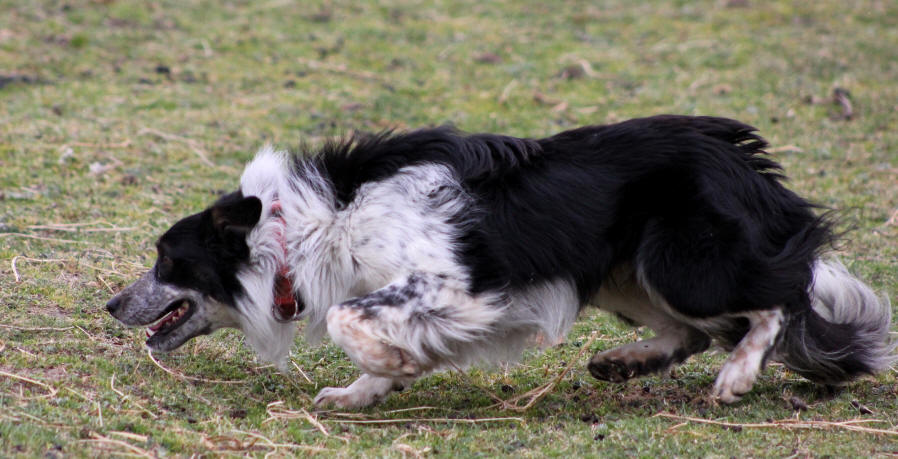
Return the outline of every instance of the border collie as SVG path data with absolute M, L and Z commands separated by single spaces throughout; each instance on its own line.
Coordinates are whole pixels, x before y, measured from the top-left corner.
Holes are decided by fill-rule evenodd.
M 724 118 L 665 115 L 576 129 L 538 140 L 487 134 L 466 135 L 445 127 L 355 137 L 327 144 L 319 151 L 291 155 L 264 147 L 243 172 L 239 190 L 222 197 L 209 208 L 175 223 L 157 242 L 158 258 L 152 269 L 109 301 L 106 309 L 125 325 L 149 325 L 147 345 L 153 351 L 171 351 L 194 337 L 226 326 L 240 329 L 261 358 L 283 365 L 294 341 L 297 320 L 304 319 L 307 338 L 315 343 L 326 333 L 362 371 L 361 377 L 346 388 L 323 388 L 314 402 L 346 408 L 370 405 L 432 371 L 484 362 L 512 362 L 526 346 L 561 342 L 583 307 L 589 303 L 654 331 L 653 337 L 598 353 L 589 361 L 588 370 L 599 380 L 618 382 L 663 370 L 707 349 L 713 340 L 730 353 L 713 386 L 713 396 L 729 404 L 748 392 L 770 358 L 816 383 L 835 385 L 888 368 L 896 359 L 889 337 L 890 304 L 822 252 L 834 240 L 830 223 L 808 202 L 784 187 L 779 165 L 762 154 L 767 144 L 750 126 Z

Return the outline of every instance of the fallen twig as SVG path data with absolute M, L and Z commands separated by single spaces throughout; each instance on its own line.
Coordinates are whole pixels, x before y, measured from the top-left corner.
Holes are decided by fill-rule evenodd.
M 496 101 L 500 104 L 504 104 L 507 100 L 510 95 L 512 90 L 518 85 L 517 79 L 512 79 L 503 89 L 500 95 Z
M 301 411 L 308 421 L 326 436 L 330 436 L 330 435 L 326 428 L 314 417 L 310 414 L 304 409 L 301 409 Z
M 128 401 L 133 404 L 142 411 L 150 416 L 154 419 L 158 419 L 158 415 L 150 411 L 143 406 L 139 403 L 132 399 L 127 395 L 120 391 L 116 389 L 114 384 L 116 376 L 114 372 L 110 379 L 110 389 L 122 398 L 123 401 Z
M 306 410 L 301 408 L 300 410 L 291 410 L 285 407 L 283 401 L 276 401 L 268 404 L 266 408 L 269 418 L 262 422 L 263 424 L 276 419 L 287 420 L 301 418 L 305 419 L 312 425 L 320 431 L 326 436 L 330 436 L 330 434 L 322 424 Z
M 5 376 L 10 378 L 15 379 L 35 385 L 39 386 L 47 390 L 49 394 L 39 397 L 41 398 L 52 397 L 56 395 L 57 391 L 56 389 L 46 384 L 36 380 L 26 377 L 7 372 L 0 370 L 0 376 Z
M 141 435 L 129 432 L 119 431 L 109 431 L 110 434 L 137 441 L 144 442 L 148 441 L 149 437 L 145 435 Z
M 62 259 L 39 259 L 21 256 L 17 255 L 12 258 L 11 263 L 12 270 L 15 278 L 15 282 L 18 283 L 22 280 L 17 269 L 16 261 L 20 259 L 25 261 L 45 263 L 50 262 L 64 262 L 68 260 Z
M 421 406 L 419 407 L 414 407 L 399 409 L 391 410 L 383 412 L 385 414 L 391 414 L 403 412 L 417 411 L 432 410 L 439 408 L 428 406 Z
M 426 447 L 420 450 L 416 449 L 410 445 L 404 443 L 400 443 L 394 440 L 392 444 L 392 448 L 400 452 L 404 458 L 407 454 L 417 458 L 423 458 L 425 454 L 431 451 L 431 447 Z
M 391 91 L 394 87 L 384 80 L 377 74 L 370 72 L 358 70 L 351 70 L 344 64 L 333 64 L 299 57 L 297 60 L 300 64 L 304 65 L 314 70 L 320 70 L 328 72 L 347 76 L 353 78 L 378 83 Z
M 75 231 L 80 227 L 99 225 L 106 225 L 115 226 L 102 219 L 89 222 L 80 222 L 58 223 L 52 223 L 45 225 L 30 225 L 26 228 L 33 229 L 53 229 Z
M 490 407 L 500 406 L 504 409 L 521 412 L 526 411 L 547 395 L 579 361 L 582 355 L 591 345 L 597 336 L 597 332 L 593 332 L 587 342 L 582 345 L 580 350 L 575 358 L 549 383 L 520 395 L 504 400 L 492 394 L 490 395 L 495 399 L 499 399 L 498 403 Z M 516 402 L 527 398 L 531 398 L 523 405 L 518 405 Z
M 21 280 L 16 266 L 16 262 L 19 257 L 20 256 L 14 256 L 11 261 L 11 266 L 14 276 L 15 283 L 19 283 Z
M 129 443 L 121 440 L 112 439 L 95 433 L 91 433 L 93 438 L 89 439 L 78 440 L 78 442 L 89 443 L 95 443 L 105 445 L 113 445 L 124 448 L 139 456 L 152 458 L 154 455 L 147 451 Z
M 387 419 L 354 420 L 348 419 L 323 419 L 321 421 L 348 424 L 391 424 L 398 423 L 421 422 L 448 423 L 454 423 L 473 424 L 495 422 L 518 422 L 524 425 L 525 419 L 518 417 L 494 417 L 492 418 L 458 419 L 446 418 L 409 418 Z
M 581 67 L 584 73 L 587 77 L 594 78 L 598 76 L 598 75 L 593 69 L 590 63 L 584 59 L 578 59 L 577 62 Z
M 152 128 L 142 128 L 138 133 L 138 135 L 144 135 L 148 134 L 156 136 L 166 140 L 182 142 L 189 146 L 200 159 L 205 164 L 212 167 L 216 167 L 216 165 L 208 159 L 206 152 L 201 148 L 191 139 L 157 130 Z
M 858 419 L 842 421 L 824 421 L 793 419 L 784 419 L 771 422 L 755 423 L 737 423 L 685 416 L 683 416 L 660 412 L 653 416 L 683 421 L 667 430 L 673 430 L 689 422 L 714 425 L 729 428 L 770 428 L 793 429 L 823 429 L 834 428 L 867 433 L 898 436 L 898 431 L 865 427 L 856 424 L 871 423 L 885 423 L 886 421 L 878 419 Z
M 898 209 L 896 209 L 891 215 L 889 219 L 884 223 L 888 226 L 898 226 Z
M 162 365 L 154 358 L 150 349 L 147 349 L 147 353 L 151 361 L 159 368 L 178 379 L 207 383 L 230 384 L 245 384 L 247 381 L 223 380 L 217 380 L 200 378 L 186 375 L 176 372 L 167 368 Z
M 313 384 L 314 384 L 317 389 L 317 384 L 315 384 L 303 370 L 295 361 L 291 360 L 291 362 L 296 369 L 298 370 L 301 375 L 308 383 Z
M 103 277 L 99 274 L 97 274 L 97 277 L 109 291 L 110 293 L 115 294 L 114 290 Z
M 130 146 L 131 142 L 131 139 L 125 139 L 124 141 L 116 143 L 95 143 L 73 142 L 62 146 L 60 149 L 65 149 L 65 147 L 74 146 L 78 147 L 95 148 L 124 148 Z
M 45 237 L 22 233 L 12 232 L 5 233 L 0 233 L 0 237 L 19 237 L 39 240 L 51 242 L 66 243 L 85 244 L 89 241 L 83 241 L 64 239 L 53 238 Z
M 76 263 L 81 266 L 97 271 L 124 277 L 127 275 L 113 269 L 108 269 L 95 266 L 80 260 L 59 259 L 55 258 L 51 259 L 32 258 L 18 255 L 11 260 L 11 267 L 17 284 L 21 281 L 21 276 L 17 268 L 17 261 L 25 261 L 39 263 L 68 263 L 66 262 Z M 113 290 L 104 279 L 100 278 L 100 279 L 113 294 Z
M 45 421 L 45 420 L 29 413 L 16 411 L 11 413 L 15 416 L 23 416 L 42 425 L 52 427 L 59 429 L 67 428 L 72 426 L 66 424 L 54 423 Z
M 798 146 L 789 144 L 791 145 L 785 145 L 766 149 L 766 152 L 771 154 L 780 153 L 802 153 L 804 150 Z
M 89 228 L 85 228 L 78 226 L 72 226 L 54 225 L 30 225 L 26 228 L 30 229 L 54 231 L 67 232 L 82 232 L 86 233 L 101 232 L 116 232 L 133 231 L 140 228 L 134 227 L 120 227 L 112 226 L 107 228 L 101 227 Z
M 248 432 L 235 429 L 233 432 L 248 436 L 252 439 L 245 442 L 237 438 L 225 436 L 216 436 L 204 438 L 204 443 L 210 450 L 217 451 L 238 451 L 244 453 L 249 450 L 269 449 L 273 450 L 269 454 L 278 452 L 280 449 L 297 450 L 316 452 L 328 451 L 326 448 L 315 446 L 302 445 L 291 443 L 276 443 L 270 439 L 260 434 L 252 432 Z M 260 439 L 263 443 L 258 443 Z

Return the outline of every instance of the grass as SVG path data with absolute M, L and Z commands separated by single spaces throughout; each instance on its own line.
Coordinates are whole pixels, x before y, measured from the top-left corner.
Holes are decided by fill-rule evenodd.
M 466 130 L 537 136 L 573 127 L 665 112 L 730 116 L 759 126 L 791 177 L 791 188 L 839 211 L 847 237 L 838 251 L 845 262 L 880 291 L 898 298 L 898 5 L 885 1 L 604 1 L 600 2 L 466 1 L 307 2 L 302 8 L 288 1 L 33 1 L 5 1 L 0 21 L 0 435 L 1 456 L 150 456 L 308 454 L 351 456 L 864 456 L 897 454 L 898 388 L 894 371 L 830 392 L 812 385 L 779 366 L 769 367 L 744 401 L 732 407 L 710 404 L 707 394 L 724 356 L 711 353 L 691 360 L 668 376 L 650 377 L 619 386 L 592 380 L 579 353 L 594 329 L 599 333 L 588 354 L 641 336 L 601 314 L 584 316 L 565 342 L 508 369 L 444 373 L 424 378 L 382 405 L 354 414 L 315 411 L 308 400 L 322 386 L 348 383 L 358 374 L 336 347 L 296 345 L 289 375 L 257 363 L 235 331 L 197 339 L 174 354 L 157 356 L 161 369 L 144 353 L 142 331 L 121 328 L 102 309 L 107 298 L 152 264 L 154 237 L 181 216 L 196 211 L 236 184 L 240 168 L 264 141 L 287 147 L 352 131 L 453 123 Z M 523 413 L 494 407 L 490 392 L 506 399 L 546 384 L 576 358 L 577 364 L 543 400 Z M 795 429 L 776 421 L 793 419 L 822 421 L 871 420 L 867 427 L 890 430 L 891 435 L 822 427 Z M 846 121 L 831 96 L 836 87 L 849 90 L 855 116 Z M 658 412 L 730 422 L 737 426 L 711 425 L 660 417 Z M 792 397 L 808 407 L 793 411 Z

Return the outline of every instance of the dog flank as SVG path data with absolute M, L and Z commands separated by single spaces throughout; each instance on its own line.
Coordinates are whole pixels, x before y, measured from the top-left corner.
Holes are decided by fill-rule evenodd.
M 833 236 L 826 219 L 815 215 L 813 206 L 782 186 L 779 165 L 762 154 L 766 144 L 751 127 L 729 119 L 664 115 L 603 126 L 590 126 L 535 140 L 485 134 L 466 135 L 445 127 L 359 137 L 328 144 L 318 153 L 291 155 L 264 147 L 244 171 L 239 192 L 218 204 L 221 226 L 240 233 L 240 215 L 261 205 L 257 220 L 243 237 L 249 253 L 234 267 L 236 322 L 262 358 L 283 363 L 293 342 L 294 327 L 277 321 L 272 313 L 274 276 L 286 266 L 296 297 L 303 302 L 306 338 L 313 343 L 327 333 L 365 373 L 348 388 L 323 388 L 315 402 L 353 408 L 373 403 L 428 372 L 480 363 L 514 361 L 528 345 L 551 345 L 564 339 L 581 308 L 590 302 L 655 331 L 655 337 L 595 355 L 589 368 L 597 377 L 619 381 L 662 370 L 706 349 L 712 339 L 735 352 L 722 371 L 714 390 L 721 400 L 731 403 L 750 388 L 767 358 L 777 359 L 813 380 L 834 384 L 879 371 L 894 361 L 894 347 L 888 343 L 889 309 L 868 287 L 831 262 L 818 261 Z

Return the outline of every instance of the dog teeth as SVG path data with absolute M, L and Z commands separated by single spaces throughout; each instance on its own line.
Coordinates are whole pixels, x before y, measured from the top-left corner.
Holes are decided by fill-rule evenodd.
M 156 324 L 152 325 L 146 329 L 146 333 L 147 337 L 151 337 L 163 327 L 167 324 L 175 322 L 182 318 L 187 312 L 190 306 L 188 301 L 184 300 L 179 308 L 159 320 Z

